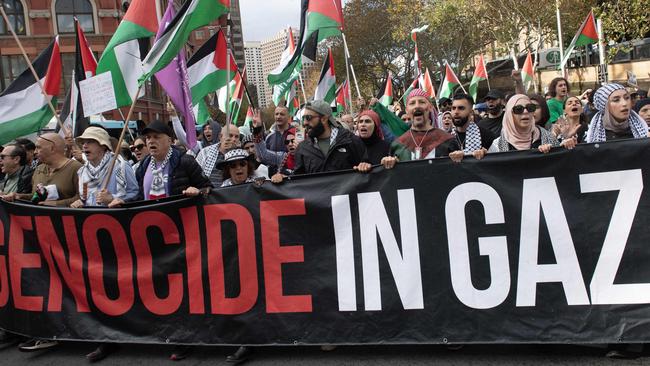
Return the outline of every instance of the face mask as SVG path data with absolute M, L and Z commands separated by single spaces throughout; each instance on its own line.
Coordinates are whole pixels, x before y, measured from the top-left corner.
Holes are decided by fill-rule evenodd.
M 308 133 L 311 139 L 312 138 L 318 138 L 325 130 L 323 123 L 319 120 L 318 124 L 310 129 Z

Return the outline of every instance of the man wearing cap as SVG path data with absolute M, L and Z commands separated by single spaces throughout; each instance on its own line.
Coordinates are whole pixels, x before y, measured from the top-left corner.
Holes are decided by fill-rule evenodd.
M 295 153 L 295 167 L 294 174 L 303 174 L 351 169 L 367 172 L 373 167 L 369 164 L 365 146 L 361 140 L 350 131 L 338 125 L 332 116 L 331 106 L 323 100 L 315 100 L 306 103 L 303 115 L 303 122 L 309 127 L 308 138 L 299 145 Z
M 207 193 L 211 185 L 209 179 L 204 176 L 200 167 L 192 157 L 182 152 L 172 144 L 172 129 L 165 123 L 157 120 L 150 123 L 143 131 L 150 155 L 146 156 L 135 173 L 139 188 L 138 193 L 134 200 L 145 200 L 158 199 L 175 195 L 197 196 L 202 192 Z
M 455 129 L 454 138 L 450 144 L 450 150 L 449 157 L 455 162 L 461 162 L 465 155 L 471 155 L 477 159 L 482 159 L 496 137 L 488 130 L 477 125 L 474 121 L 475 116 L 472 108 L 474 104 L 473 98 L 467 94 L 456 94 L 453 98 L 451 113 L 453 125 Z
M 196 157 L 196 161 L 202 169 L 204 175 L 208 177 L 214 188 L 220 187 L 223 182 L 222 171 L 216 168 L 216 164 L 224 158 L 225 152 L 233 148 L 240 146 L 240 133 L 238 128 L 233 123 L 227 128 L 225 127 L 221 129 L 221 135 L 218 143 L 206 147 L 201 150 Z
M 109 173 L 111 162 L 114 157 L 112 146 L 108 132 L 100 127 L 90 126 L 77 139 L 85 156 L 86 163 L 78 171 L 79 199 L 72 203 L 70 207 L 77 208 L 85 206 L 107 206 L 115 199 L 126 201 L 132 200 L 138 194 L 138 186 L 133 170 L 122 158 L 116 161 L 105 188 L 102 188 Z
M 478 126 L 491 131 L 496 136 L 500 136 L 501 132 L 503 116 L 504 115 L 505 97 L 502 92 L 492 88 L 484 98 L 484 102 L 486 103 L 488 116 L 478 122 Z
M 432 120 L 432 115 L 437 115 L 433 106 L 428 98 L 428 93 L 421 89 L 414 89 L 408 94 L 406 105 L 406 112 L 409 116 L 411 120 L 411 128 L 397 140 L 410 151 L 412 160 L 417 160 L 434 158 L 448 155 L 449 151 L 449 142 L 454 136 L 438 128 L 433 127 Z

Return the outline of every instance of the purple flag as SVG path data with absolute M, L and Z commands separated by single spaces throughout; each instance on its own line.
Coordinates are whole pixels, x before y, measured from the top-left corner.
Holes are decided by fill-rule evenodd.
M 192 108 L 191 95 L 187 73 L 186 58 L 183 49 L 173 60 L 169 65 L 155 74 L 156 78 L 169 97 L 178 113 L 182 118 L 185 129 L 187 145 L 190 149 L 194 148 L 196 144 L 195 117 Z M 164 16 L 160 22 L 159 29 L 156 36 L 157 41 L 173 18 L 175 14 L 175 10 L 173 6 L 173 0 L 170 0 Z

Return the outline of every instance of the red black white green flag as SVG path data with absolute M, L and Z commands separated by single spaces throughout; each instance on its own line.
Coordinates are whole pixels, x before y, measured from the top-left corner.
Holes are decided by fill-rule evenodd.
M 528 52 L 522 71 L 521 70 L 522 81 L 524 85 L 526 91 L 531 87 L 529 86 L 533 83 L 534 75 L 534 68 L 532 60 L 532 57 L 530 52 Z
M 586 45 L 598 43 L 598 34 L 596 28 L 596 24 L 594 15 L 592 9 L 589 13 L 581 25 L 568 48 L 564 53 L 564 57 L 561 63 L 562 66 L 566 64 L 567 61 L 571 55 L 572 51 L 577 47 L 586 46 Z
M 485 64 L 483 55 L 480 55 L 479 59 L 476 65 L 472 79 L 469 86 L 469 93 L 476 103 L 477 100 L 479 83 L 484 80 L 488 80 L 488 76 Z
M 387 77 L 381 90 L 377 97 L 380 103 L 386 107 L 387 107 L 393 103 L 393 93 L 392 72 L 388 71 Z

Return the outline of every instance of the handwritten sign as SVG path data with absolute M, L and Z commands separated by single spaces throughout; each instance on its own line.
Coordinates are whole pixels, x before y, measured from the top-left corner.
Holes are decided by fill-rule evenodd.
M 79 85 L 83 107 L 84 115 L 86 117 L 96 114 L 115 109 L 117 108 L 117 104 L 110 71 L 109 71 L 81 81 L 80 80 Z

